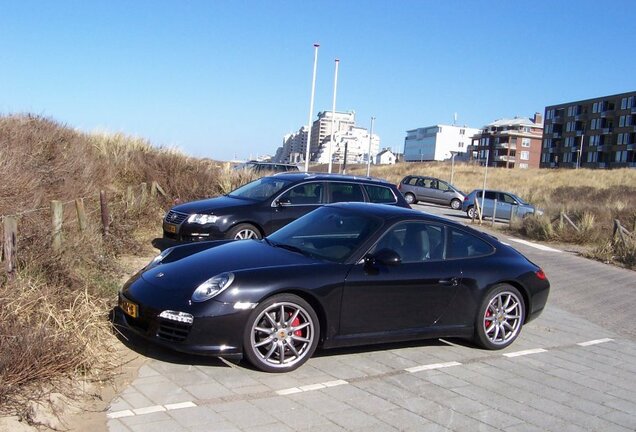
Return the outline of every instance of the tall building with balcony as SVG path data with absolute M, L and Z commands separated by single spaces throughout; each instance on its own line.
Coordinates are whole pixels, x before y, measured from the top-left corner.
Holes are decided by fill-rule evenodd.
M 298 131 L 284 136 L 283 139 L 283 145 L 277 149 L 276 154 L 274 158 L 274 162 L 285 163 L 299 163 L 305 159 L 308 131 L 306 126 L 302 126 Z
M 440 125 L 431 126 L 406 131 L 408 132 L 404 142 L 404 161 L 408 162 L 437 161 L 443 161 L 451 158 L 453 154 L 466 153 L 472 139 L 475 134 L 479 133 L 479 129 L 462 126 Z
M 347 112 L 339 112 L 323 111 L 318 113 L 318 118 L 312 125 L 310 143 L 310 151 L 312 160 L 315 159 L 315 155 L 320 151 L 322 145 L 331 137 L 332 131 L 332 114 L 334 119 L 333 123 L 336 132 L 347 132 L 351 127 L 355 127 L 355 112 L 351 111 Z
M 605 168 L 636 167 L 636 91 L 549 106 L 545 107 L 545 124 L 541 157 L 541 167 L 568 167 Z
M 543 128 L 542 114 L 536 112 L 533 118 L 524 118 L 518 117 L 510 119 L 501 119 L 484 126 L 482 130 L 473 137 L 472 152 L 472 158 L 478 160 L 482 166 L 486 166 L 523 169 L 540 167 L 541 143 Z

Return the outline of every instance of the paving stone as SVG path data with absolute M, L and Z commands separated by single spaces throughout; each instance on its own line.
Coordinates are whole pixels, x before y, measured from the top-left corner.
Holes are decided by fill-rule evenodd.
M 168 416 L 175 420 L 178 424 L 186 428 L 202 425 L 211 425 L 226 421 L 225 418 L 215 412 L 208 406 L 195 406 L 197 407 L 186 408 L 175 410 L 171 410 L 166 412 Z
M 469 413 L 469 417 L 470 416 L 481 422 L 492 426 L 497 428 L 507 430 L 510 426 L 518 425 L 524 423 L 522 420 L 518 418 L 494 409 L 487 409 L 485 410 L 473 413 Z M 465 411 L 459 411 L 463 413 Z
M 376 417 L 384 422 L 400 431 L 411 430 L 416 430 L 424 424 L 432 423 L 430 421 L 412 412 L 402 408 L 396 408 L 396 409 L 385 411 L 377 415 Z

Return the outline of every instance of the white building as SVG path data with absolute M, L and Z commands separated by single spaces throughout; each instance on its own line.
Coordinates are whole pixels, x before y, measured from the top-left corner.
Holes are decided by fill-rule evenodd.
M 283 138 L 283 145 L 277 149 L 276 155 L 274 158 L 274 162 L 285 163 L 297 163 L 304 161 L 306 149 L 308 132 L 307 127 L 303 126 L 297 132 L 285 135 Z
M 323 111 L 318 113 L 318 118 L 312 125 L 310 143 L 310 154 L 315 155 L 320 151 L 321 146 L 331 137 L 332 131 L 332 111 Z M 338 112 L 336 111 L 333 116 L 333 122 L 336 133 L 339 132 L 344 133 L 348 131 L 350 127 L 355 127 L 355 111 L 343 112 Z M 312 160 L 316 158 L 313 156 Z
M 349 126 L 346 131 L 337 131 L 334 137 L 334 142 L 332 147 L 333 157 L 332 162 L 337 163 L 343 162 L 345 157 L 345 149 L 347 154 L 347 163 L 366 163 L 368 159 L 369 149 L 369 131 L 365 128 L 353 126 Z M 312 160 L 321 163 L 329 163 L 329 146 L 331 135 L 329 135 L 320 147 Z M 380 139 L 377 134 L 373 134 L 371 140 L 371 158 L 372 162 L 379 151 L 380 145 Z
M 415 129 L 407 131 L 407 135 L 404 144 L 404 161 L 443 161 L 451 158 L 452 152 L 461 153 L 465 153 L 472 141 L 472 137 L 480 132 L 480 129 L 463 126 L 439 125 Z
M 396 155 L 389 149 L 384 149 L 384 150 L 377 154 L 376 158 L 375 163 L 379 165 L 382 164 L 395 164 L 396 162 Z

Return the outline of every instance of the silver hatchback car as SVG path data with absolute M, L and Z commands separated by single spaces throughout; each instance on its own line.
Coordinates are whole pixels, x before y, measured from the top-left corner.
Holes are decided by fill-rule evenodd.
M 453 209 L 460 210 L 465 196 L 462 192 L 450 184 L 437 178 L 432 177 L 411 175 L 405 177 L 397 187 L 402 193 L 409 204 L 414 204 L 420 201 L 428 202 L 445 205 L 449 205 Z

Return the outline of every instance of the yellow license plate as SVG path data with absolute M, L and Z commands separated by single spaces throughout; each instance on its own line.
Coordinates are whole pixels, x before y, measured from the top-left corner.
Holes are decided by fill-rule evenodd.
M 165 230 L 170 233 L 176 233 L 176 225 L 165 224 Z
M 124 312 L 125 313 L 130 316 L 136 319 L 139 315 L 138 310 L 138 305 L 128 300 L 124 299 L 120 299 L 119 305 Z
M 175 225 L 166 224 L 165 228 L 167 232 L 174 234 L 176 234 L 177 230 L 177 226 Z

